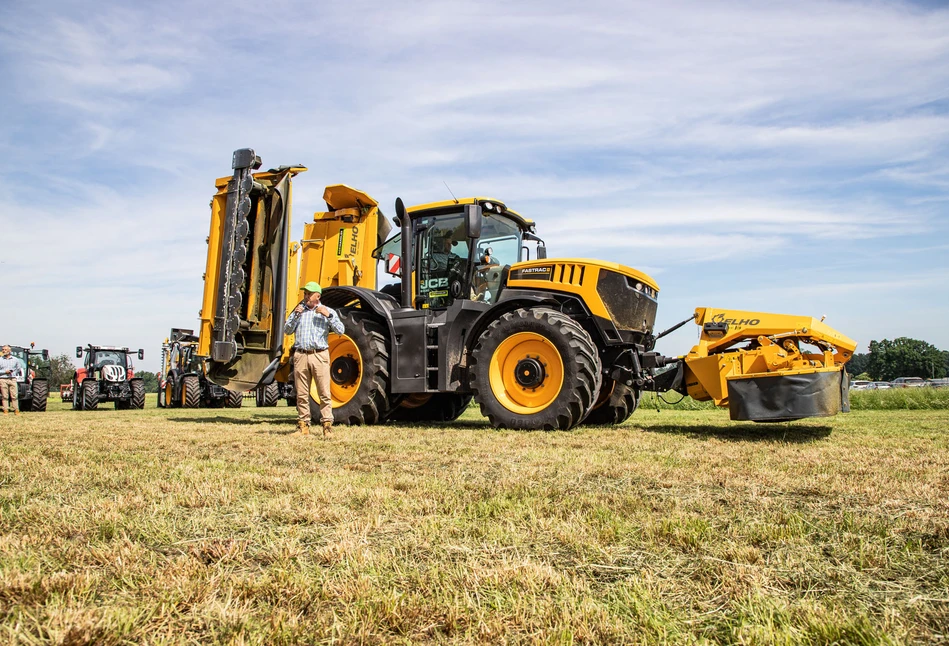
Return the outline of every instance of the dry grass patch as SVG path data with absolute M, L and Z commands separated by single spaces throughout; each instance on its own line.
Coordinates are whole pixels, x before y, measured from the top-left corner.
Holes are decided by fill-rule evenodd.
M 452 427 L 389 426 L 341 429 L 335 441 L 291 437 L 293 410 L 282 408 L 229 411 L 53 411 L 0 422 L 0 637 L 11 643 L 371 643 L 449 642 L 604 643 L 892 643 L 944 641 L 949 618 L 949 411 L 863 411 L 836 418 L 779 425 L 733 424 L 721 410 L 641 410 L 623 427 L 556 433 L 494 431 L 471 409 Z

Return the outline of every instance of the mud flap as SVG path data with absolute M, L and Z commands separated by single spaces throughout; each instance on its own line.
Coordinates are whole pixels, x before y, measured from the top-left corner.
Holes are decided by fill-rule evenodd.
M 822 417 L 833 416 L 840 412 L 850 412 L 848 380 L 844 369 L 797 374 L 774 373 L 738 378 L 728 378 L 727 383 L 730 418 L 737 421 L 778 422 L 790 421 L 810 417 Z

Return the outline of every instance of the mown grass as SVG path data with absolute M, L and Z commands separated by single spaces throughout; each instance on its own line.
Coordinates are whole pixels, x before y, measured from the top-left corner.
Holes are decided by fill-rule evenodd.
M 834 418 L 775 425 L 733 424 L 721 410 L 670 411 L 642 408 L 622 428 L 582 428 L 570 433 L 523 433 L 491 430 L 472 408 L 451 427 L 391 426 L 340 429 L 335 441 L 291 437 L 293 410 L 277 409 L 70 412 L 61 410 L 0 420 L 0 640 L 9 643 L 121 644 L 126 643 L 719 643 L 854 644 L 946 642 L 949 612 L 949 411 L 859 411 Z

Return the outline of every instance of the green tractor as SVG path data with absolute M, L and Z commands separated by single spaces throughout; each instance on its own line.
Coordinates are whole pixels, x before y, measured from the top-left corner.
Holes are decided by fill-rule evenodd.
M 23 411 L 40 412 L 46 411 L 49 388 L 49 378 L 50 374 L 48 350 L 34 351 L 35 344 L 31 343 L 29 348 L 18 346 L 11 346 L 12 355 L 21 365 L 21 378 L 17 380 L 19 410 Z M 41 366 L 36 362 L 35 357 L 41 357 L 46 366 Z M 45 376 L 37 376 L 38 373 Z

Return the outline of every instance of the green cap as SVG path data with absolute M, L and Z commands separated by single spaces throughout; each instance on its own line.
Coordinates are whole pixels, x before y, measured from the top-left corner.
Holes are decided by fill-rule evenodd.
M 321 286 L 315 281 L 310 281 L 304 285 L 303 289 L 308 292 L 321 294 L 322 290 Z

